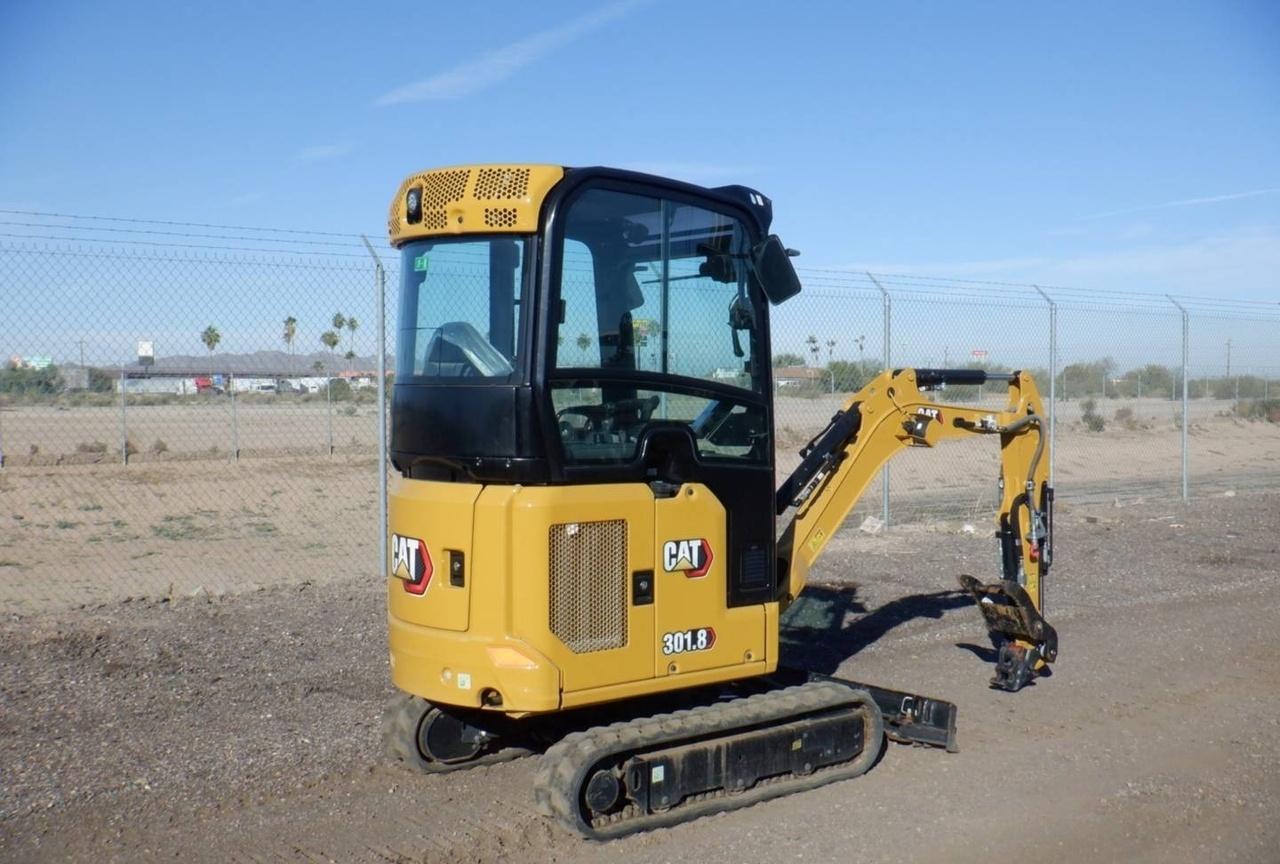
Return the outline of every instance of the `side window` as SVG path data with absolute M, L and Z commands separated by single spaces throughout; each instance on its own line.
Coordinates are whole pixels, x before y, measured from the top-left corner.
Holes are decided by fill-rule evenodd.
M 560 296 L 562 312 L 556 335 L 556 369 L 583 368 L 635 370 L 709 380 L 759 392 L 761 377 L 754 365 L 757 352 L 755 322 L 761 313 L 759 294 L 745 264 L 750 242 L 744 227 L 731 216 L 678 202 L 602 189 L 590 189 L 571 203 L 564 231 Z

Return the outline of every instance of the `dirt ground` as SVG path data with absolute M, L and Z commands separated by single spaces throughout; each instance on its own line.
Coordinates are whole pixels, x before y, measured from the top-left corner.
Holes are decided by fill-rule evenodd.
M 959 704 L 959 754 L 891 745 L 882 761 L 862 778 L 600 847 L 570 836 L 534 813 L 530 788 L 534 759 L 428 778 L 383 763 L 377 745 L 380 710 L 388 695 L 382 583 L 339 571 L 322 580 L 277 580 L 256 572 L 223 596 L 112 600 L 84 609 L 7 609 L 0 628 L 0 859 L 7 861 L 350 861 L 415 862 L 760 861 L 1280 861 L 1280 645 L 1272 636 L 1280 579 L 1280 490 L 1178 503 L 1158 499 L 1126 507 L 1064 505 L 1059 513 L 1057 565 L 1048 588 L 1048 615 L 1062 636 L 1056 674 L 1015 695 L 987 689 L 992 659 L 977 612 L 951 588 L 960 571 L 991 577 L 995 550 L 990 537 L 907 526 L 885 536 L 841 535 L 821 562 L 811 592 L 788 614 L 788 657 L 793 663 L 949 699 Z

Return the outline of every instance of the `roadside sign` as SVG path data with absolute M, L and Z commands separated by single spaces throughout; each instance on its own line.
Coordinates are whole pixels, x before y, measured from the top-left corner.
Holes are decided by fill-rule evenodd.
M 984 358 L 988 356 L 988 351 L 984 349 L 975 349 L 971 351 L 971 356 L 974 358 Z
M 146 366 L 154 365 L 154 342 L 149 340 L 143 341 L 140 340 L 137 345 L 137 355 L 139 365 Z

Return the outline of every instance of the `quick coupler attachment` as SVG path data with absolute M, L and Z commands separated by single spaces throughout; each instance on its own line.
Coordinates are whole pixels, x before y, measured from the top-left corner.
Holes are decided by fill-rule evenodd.
M 993 638 L 1000 645 L 995 674 L 990 683 L 993 687 L 1013 692 L 1022 688 L 1039 672 L 1042 665 L 1056 661 L 1058 646 L 1056 630 L 1046 622 L 1023 587 L 1009 579 L 985 585 L 972 576 L 960 575 L 960 586 L 973 597 Z

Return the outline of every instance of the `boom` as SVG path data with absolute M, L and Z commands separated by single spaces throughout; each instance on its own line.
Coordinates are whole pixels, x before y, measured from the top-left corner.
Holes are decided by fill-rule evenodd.
M 803 591 L 810 569 L 881 467 L 892 457 L 910 447 L 932 447 L 944 440 L 979 435 L 999 436 L 1001 449 L 1000 506 L 996 519 L 1004 581 L 989 587 L 968 576 L 961 577 L 962 586 L 975 596 L 992 632 L 1003 642 L 994 685 L 1015 691 L 1056 656 L 1056 632 L 1042 619 L 1043 579 L 1052 563 L 1052 490 L 1048 483 L 1044 418 L 1039 393 L 1031 376 L 1023 371 L 999 376 L 1008 383 L 1008 405 L 998 412 L 930 401 L 924 392 L 949 384 L 978 385 L 990 380 L 983 370 L 888 369 L 850 397 L 824 430 L 801 451 L 803 462 L 776 492 L 777 514 L 795 506 L 795 515 L 778 542 L 778 558 L 786 570 L 785 606 Z

